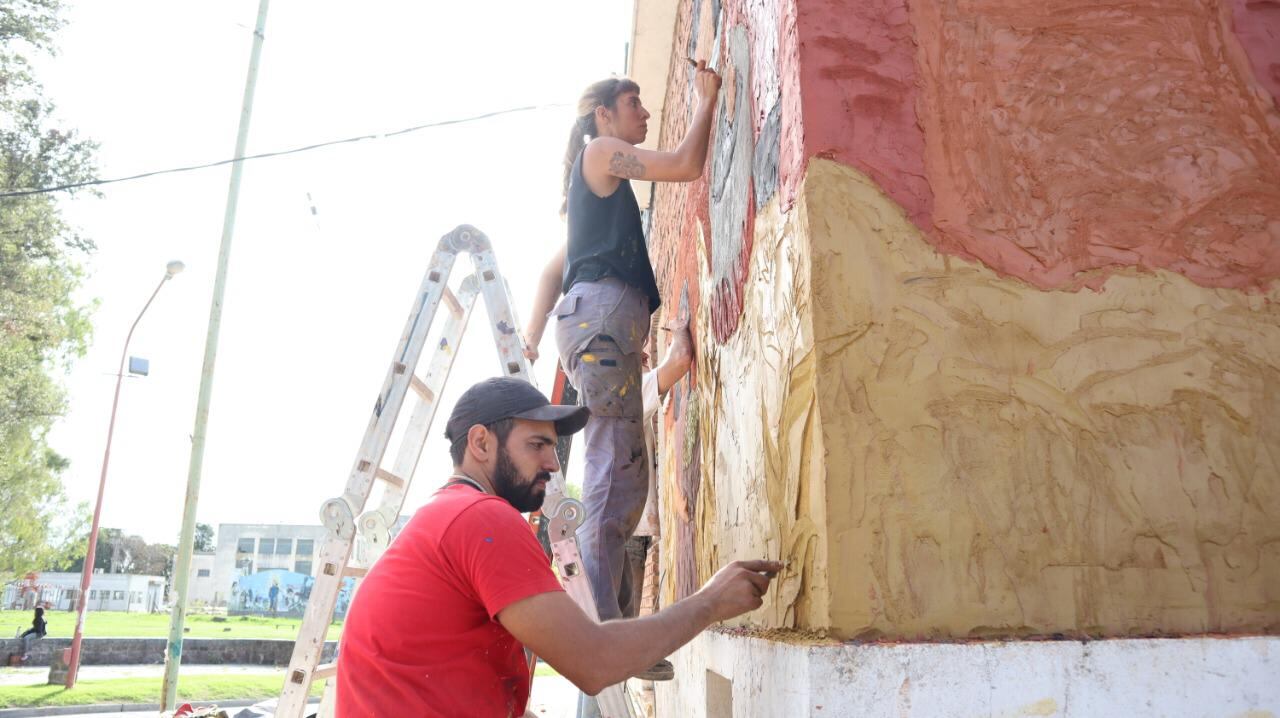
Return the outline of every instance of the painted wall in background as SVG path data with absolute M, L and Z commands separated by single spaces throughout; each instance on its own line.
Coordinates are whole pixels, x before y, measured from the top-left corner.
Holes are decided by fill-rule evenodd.
M 770 628 L 867 638 L 1167 634 L 1280 631 L 1280 321 L 1274 280 L 1280 272 L 1280 6 L 1239 1 L 1077 5 L 985 0 L 943 5 L 877 0 L 853 6 L 828 0 L 680 1 L 659 142 L 673 148 L 687 128 L 692 91 L 686 57 L 711 60 L 724 77 L 707 174 L 694 184 L 656 186 L 650 250 L 665 298 L 660 324 L 681 313 L 692 317 L 699 351 L 694 373 L 674 389 L 661 440 L 665 600 L 687 595 L 728 559 L 769 555 L 791 561 L 767 605 L 744 621 Z

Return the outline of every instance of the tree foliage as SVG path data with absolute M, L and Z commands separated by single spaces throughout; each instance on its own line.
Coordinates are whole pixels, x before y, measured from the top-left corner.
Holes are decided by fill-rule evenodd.
M 93 569 L 106 573 L 123 573 L 170 577 L 172 573 L 177 546 L 167 544 L 149 544 L 139 535 L 125 535 L 121 529 L 104 528 L 99 531 Z M 84 564 L 84 554 L 58 568 L 64 572 L 81 572 Z
M 66 399 L 61 380 L 74 360 L 84 354 L 90 336 L 89 307 L 78 304 L 73 295 L 82 279 L 81 264 L 94 247 L 63 220 L 55 193 L 0 197 L 0 508 L 0 579 L 52 566 L 84 548 L 84 507 L 68 508 L 60 480 L 69 463 L 47 445 L 46 434 L 65 409 Z M 31 56 L 52 51 L 52 39 L 61 24 L 58 0 L 9 0 L 0 4 L 0 193 L 87 180 L 93 176 L 93 144 L 55 122 L 54 110 L 32 72 Z
M 212 552 L 216 548 L 213 528 L 210 524 L 204 523 L 197 523 L 195 528 L 194 541 L 194 551 L 201 552 Z

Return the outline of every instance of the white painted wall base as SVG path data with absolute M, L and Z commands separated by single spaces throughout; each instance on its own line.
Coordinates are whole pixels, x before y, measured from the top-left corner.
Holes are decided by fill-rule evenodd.
M 802 716 L 899 717 L 986 716 L 1009 718 L 1020 716 L 1159 716 L 1233 718 L 1274 718 L 1280 714 L 1280 637 L 1123 639 L 1086 642 L 1060 641 L 1022 641 L 957 644 L 843 645 L 801 646 L 708 631 L 673 655 L 677 680 L 657 684 L 657 718 L 769 718 Z

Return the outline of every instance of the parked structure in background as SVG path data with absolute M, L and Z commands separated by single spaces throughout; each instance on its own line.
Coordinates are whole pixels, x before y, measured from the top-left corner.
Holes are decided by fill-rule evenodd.
M 164 601 L 166 579 L 162 576 L 130 574 L 93 573 L 90 583 L 87 610 L 94 611 L 159 612 L 165 610 Z M 31 609 L 38 605 L 54 611 L 75 611 L 81 574 L 66 572 L 44 572 L 29 574 L 22 580 L 11 582 L 4 587 L 3 606 L 8 609 Z

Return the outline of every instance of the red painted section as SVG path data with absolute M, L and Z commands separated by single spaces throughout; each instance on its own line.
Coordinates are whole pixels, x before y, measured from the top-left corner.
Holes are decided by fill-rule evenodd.
M 1280 113 L 1253 81 L 1230 28 L 1229 8 L 1212 0 L 1105 0 L 1078 6 L 975 0 L 964 5 L 918 2 L 910 7 L 919 53 L 920 116 L 925 130 L 927 172 L 935 197 L 930 237 L 940 248 L 974 256 L 993 269 L 1044 289 L 1100 288 L 1112 271 L 1127 267 L 1174 270 L 1205 286 L 1244 289 L 1264 286 L 1280 274 Z
M 697 313 L 702 300 L 699 294 L 701 271 L 697 258 L 697 240 L 710 234 L 708 216 L 708 179 L 705 170 L 703 176 L 694 182 L 685 184 L 659 183 L 655 186 L 654 207 L 649 251 L 663 299 L 660 321 L 666 323 L 684 313 L 691 317 Z M 641 93 L 666 92 L 662 124 L 662 149 L 671 149 L 678 145 L 688 127 L 690 92 L 685 61 L 690 37 L 699 33 L 693 26 L 690 0 L 683 0 L 678 13 L 670 75 L 666 88 L 641 88 Z M 695 506 L 701 477 L 697 464 L 688 465 L 678 462 L 673 484 L 679 495 L 678 502 L 687 509 L 673 518 L 676 524 L 675 555 L 671 557 L 676 569 L 677 598 L 691 594 L 699 584 L 696 567 L 697 533 L 689 507 Z M 675 436 L 682 436 L 684 420 L 683 402 L 674 402 L 667 429 Z M 700 340 L 695 324 L 690 324 L 696 346 Z M 696 363 L 687 382 L 697 382 Z M 687 286 L 687 304 L 681 307 L 681 295 Z M 678 384 L 674 390 L 679 396 L 684 389 Z
M 1269 92 L 1275 102 L 1280 103 L 1280 0 L 1231 0 L 1232 28 L 1247 57 L 1254 76 L 1258 83 Z
M 804 0 L 781 0 L 783 6 L 779 15 L 779 25 L 775 31 L 778 38 L 775 60 L 777 71 L 781 112 L 781 124 L 779 162 L 779 186 L 781 210 L 786 213 L 793 206 L 803 178 L 809 155 L 805 140 L 805 110 L 802 100 L 802 87 L 799 28 L 797 13 L 797 3 Z
M 803 99 L 803 128 L 793 128 L 803 132 L 805 158 L 817 156 L 846 163 L 873 178 L 919 227 L 929 227 L 933 195 L 925 176 L 924 137 L 915 114 L 918 96 L 913 29 L 909 21 L 906 0 L 865 0 L 854 3 L 838 0 L 799 0 L 798 42 L 787 50 L 798 53 L 800 86 Z M 791 197 L 801 177 L 784 175 L 784 185 Z
M 751 90 L 752 115 L 757 139 L 770 108 L 779 107 L 778 189 L 784 213 L 793 206 L 811 156 L 840 160 L 871 177 L 940 251 L 964 257 L 1046 289 L 1100 288 L 1111 271 L 1130 266 L 1175 270 L 1206 286 L 1242 288 L 1264 286 L 1280 274 L 1280 116 L 1261 101 L 1263 91 L 1280 97 L 1280 0 L 1154 0 L 1145 4 L 1106 0 L 1083 6 L 977 0 L 961 5 L 890 0 L 725 0 L 716 54 L 710 45 L 717 35 L 710 0 L 701 0 L 699 27 L 692 27 L 693 1 L 685 0 L 680 9 L 663 132 L 665 146 L 675 147 L 686 131 L 689 95 L 684 60 L 693 36 L 700 59 L 719 54 L 728 90 L 735 69 L 723 67 L 729 29 L 744 25 L 750 38 Z M 711 256 L 708 176 L 687 185 L 658 185 L 652 256 L 669 302 L 672 287 L 703 284 L 692 243 L 701 235 Z M 708 300 L 715 340 L 723 342 L 737 329 L 754 231 L 751 217 L 732 271 L 714 277 L 711 297 L 690 296 L 691 309 Z

